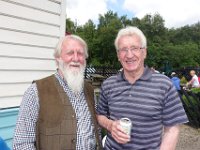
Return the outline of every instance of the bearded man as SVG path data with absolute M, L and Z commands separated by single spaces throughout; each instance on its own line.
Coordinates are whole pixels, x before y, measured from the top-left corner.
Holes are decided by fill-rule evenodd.
M 67 35 L 58 42 L 54 55 L 58 68 L 56 73 L 48 77 L 34 81 L 32 85 L 26 90 L 21 103 L 17 122 L 13 142 L 13 150 L 65 150 L 92 150 L 101 149 L 101 145 L 99 141 L 97 122 L 95 114 L 94 91 L 91 85 L 84 81 L 84 72 L 86 65 L 86 59 L 88 56 L 88 50 L 86 42 L 78 36 L 74 35 Z

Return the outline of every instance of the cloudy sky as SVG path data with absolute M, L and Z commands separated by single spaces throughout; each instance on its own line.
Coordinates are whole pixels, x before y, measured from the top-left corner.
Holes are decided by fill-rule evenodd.
M 149 14 L 153 15 L 156 13 L 158 13 L 162 16 L 165 21 L 165 26 L 169 28 L 173 27 L 178 28 L 176 27 L 181 27 L 185 25 L 190 25 L 195 23 L 200 22 L 200 0 L 66 0 L 67 2 L 67 8 L 66 12 L 67 14 L 67 18 L 69 18 L 73 21 L 78 23 L 78 25 L 81 25 L 88 21 L 88 19 L 94 20 L 92 21 L 98 24 L 98 20 L 99 14 L 104 15 L 108 10 L 112 10 L 114 12 L 118 12 L 116 13 L 120 16 L 125 15 L 130 19 L 134 17 L 142 18 L 144 15 Z

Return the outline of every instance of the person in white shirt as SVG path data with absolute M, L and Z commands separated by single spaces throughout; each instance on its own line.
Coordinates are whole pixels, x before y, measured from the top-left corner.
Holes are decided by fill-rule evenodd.
M 190 86 L 194 88 L 196 87 L 200 87 L 199 83 L 198 78 L 195 71 L 193 69 L 192 71 L 191 69 L 190 74 L 192 77 L 192 78 L 187 84 L 187 86 Z

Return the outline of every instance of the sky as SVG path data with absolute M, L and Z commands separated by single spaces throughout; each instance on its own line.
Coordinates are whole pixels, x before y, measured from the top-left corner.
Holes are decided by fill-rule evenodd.
M 78 25 L 82 25 L 84 24 L 90 19 L 95 23 L 99 24 L 98 23 L 99 14 L 103 15 L 109 11 L 110 10 L 112 10 L 115 14 L 115 12 L 120 16 L 126 15 L 128 17 L 127 18 L 131 19 L 136 17 L 140 19 L 144 17 L 147 13 L 153 15 L 157 13 L 161 15 L 161 16 L 165 21 L 165 27 L 170 28 L 176 28 L 181 27 L 186 25 L 190 25 L 195 23 L 200 22 L 200 0 L 66 0 L 67 10 L 66 8 L 67 18 L 70 18 L 73 22 L 77 22 Z

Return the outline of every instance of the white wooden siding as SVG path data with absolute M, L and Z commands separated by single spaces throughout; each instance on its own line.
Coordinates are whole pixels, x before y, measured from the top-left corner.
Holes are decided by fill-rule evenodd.
M 30 44 L 29 46 L 25 45 L 13 45 L 13 42 L 12 44 L 4 43 L 0 43 L 0 48 L 1 46 L 0 52 L 0 56 L 10 56 L 17 57 L 34 58 L 32 57 L 41 58 L 52 58 L 53 60 L 53 55 L 54 49 L 53 47 L 51 48 L 38 47 L 38 45 L 35 49 L 35 47 L 30 47 Z M 31 52 L 31 56 L 30 54 Z
M 25 83 L 30 82 L 33 80 L 40 79 L 38 78 L 43 77 L 48 76 L 50 71 L 48 70 L 29 70 L 31 71 L 25 70 L 3 70 L 1 71 L 0 72 L 0 83 L 3 84 L 21 83 Z M 13 75 L 17 77 L 18 78 L 13 78 Z M 7 94 L 5 93 L 0 93 L 1 95 L 3 94 Z M 53 71 L 54 73 L 54 70 Z
M 59 35 L 59 30 L 58 26 L 51 26 L 47 24 L 43 24 L 41 23 L 28 21 L 10 17 L 6 16 L 0 16 L 1 24 L 1 28 L 7 30 L 19 31 L 24 32 L 37 34 L 42 35 L 52 36 Z
M 11 107 L 19 106 L 21 102 L 22 97 L 25 91 L 30 85 L 32 81 L 49 75 L 55 72 L 56 67 L 55 62 L 53 56 L 53 52 L 59 38 L 65 34 L 65 24 L 66 0 L 0 0 L 0 108 Z
M 12 1 L 8 0 L 1 0 L 0 3 L 0 9 L 1 13 L 10 17 L 24 19 L 30 21 L 40 22 L 43 23 L 55 25 L 60 25 L 60 17 L 59 13 L 61 12 L 54 13 L 50 11 L 48 12 L 42 9 L 38 9 L 33 7 L 27 7 L 27 5 L 20 5 L 23 4 L 23 1 L 21 1 L 21 4 L 17 3 L 12 3 Z M 29 0 L 30 3 L 31 5 L 33 0 Z M 43 0 L 42 0 L 40 1 L 45 1 Z M 16 0 L 12 0 L 14 1 Z

